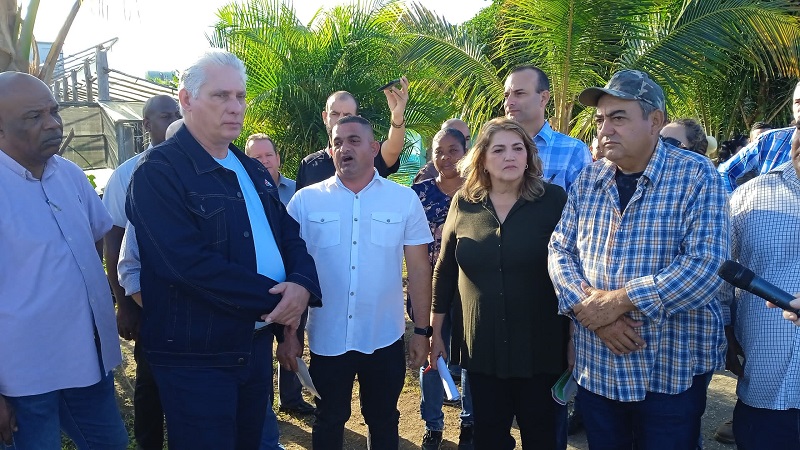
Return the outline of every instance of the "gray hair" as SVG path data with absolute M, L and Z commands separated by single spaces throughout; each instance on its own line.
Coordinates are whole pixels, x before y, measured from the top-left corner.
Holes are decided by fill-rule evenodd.
M 184 89 L 190 94 L 192 98 L 197 98 L 200 89 L 206 81 L 207 75 L 206 70 L 208 66 L 215 66 L 230 67 L 236 69 L 239 73 L 243 82 L 246 83 L 247 77 L 245 67 L 242 61 L 234 54 L 224 50 L 218 49 L 210 49 L 202 54 L 198 59 L 181 74 L 179 88 Z
M 647 119 L 650 115 L 653 112 L 660 109 L 642 100 L 638 100 L 638 104 L 639 104 L 642 110 L 644 120 L 645 119 Z M 665 121 L 666 123 L 666 118 Z

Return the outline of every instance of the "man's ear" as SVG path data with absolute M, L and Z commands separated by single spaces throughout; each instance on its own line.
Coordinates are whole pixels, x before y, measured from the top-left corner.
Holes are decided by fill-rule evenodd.
M 189 92 L 185 88 L 180 90 L 178 94 L 180 106 L 183 111 L 187 112 L 187 113 L 191 111 L 191 102 L 192 98 Z
M 145 131 L 149 133 L 150 131 L 150 129 L 151 123 L 149 119 L 145 117 L 144 119 L 143 117 L 143 127 Z
M 649 118 L 651 125 L 651 134 L 658 135 L 663 127 L 665 126 L 665 115 L 663 111 L 659 110 L 656 110 L 651 113 Z
M 545 107 L 549 101 L 551 95 L 549 90 L 544 90 L 546 91 L 542 91 L 542 106 Z
M 371 146 L 373 157 L 377 156 L 379 152 L 381 147 L 381 143 L 373 139 Z
M 326 110 L 323 110 L 321 114 L 322 119 L 323 123 L 323 124 L 327 124 L 327 117 L 328 115 Z

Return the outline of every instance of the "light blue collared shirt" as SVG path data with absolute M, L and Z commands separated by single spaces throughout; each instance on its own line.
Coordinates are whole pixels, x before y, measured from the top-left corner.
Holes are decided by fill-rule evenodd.
M 281 173 L 279 173 L 279 180 L 277 180 L 279 197 L 280 201 L 286 206 L 296 191 L 296 182 L 293 180 L 286 177 Z
M 749 144 L 718 167 L 718 171 L 722 177 L 725 185 L 730 192 L 736 189 L 738 179 L 749 172 L 755 170 L 759 176 L 766 173 L 789 160 L 791 145 L 791 140 L 796 127 L 789 127 L 780 129 L 767 131 L 759 136 L 756 141 Z
M 112 226 L 111 218 L 80 168 L 68 160 L 53 155 L 47 162 L 41 180 L 34 178 L 30 172 L 5 153 L 0 151 L 0 275 L 0 325 L 2 340 L 0 348 L 0 394 L 13 397 L 35 395 L 63 389 L 89 386 L 98 382 L 103 375 L 122 362 L 113 303 L 108 283 L 95 245 Z M 101 361 L 95 343 L 95 328 L 99 337 Z
M 542 128 L 533 139 L 537 147 L 539 156 L 543 165 L 543 177 L 545 181 L 561 186 L 568 193 L 571 185 L 576 180 L 582 169 L 592 163 L 591 155 L 586 144 L 579 140 L 553 130 L 546 120 Z

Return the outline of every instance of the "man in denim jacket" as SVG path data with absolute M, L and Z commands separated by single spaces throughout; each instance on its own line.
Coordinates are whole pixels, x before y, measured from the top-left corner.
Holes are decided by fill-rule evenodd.
M 204 54 L 181 75 L 180 103 L 185 125 L 170 139 L 147 154 L 133 176 L 126 207 L 129 220 L 136 227 L 142 267 L 141 280 L 143 311 L 140 341 L 160 390 L 169 433 L 170 449 L 258 449 L 269 393 L 271 374 L 271 341 L 259 329 L 269 322 L 279 336 L 294 332 L 306 306 L 322 306 L 315 265 L 299 235 L 299 225 L 289 216 L 273 191 L 276 184 L 264 167 L 230 144 L 241 132 L 245 106 L 245 71 L 242 62 L 231 53 L 214 49 Z

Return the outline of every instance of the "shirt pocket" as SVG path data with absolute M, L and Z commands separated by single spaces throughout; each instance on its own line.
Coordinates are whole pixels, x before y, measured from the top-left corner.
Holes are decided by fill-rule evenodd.
M 339 213 L 333 212 L 315 212 L 309 214 L 307 218 L 308 227 L 304 237 L 308 244 L 320 248 L 324 248 L 334 246 L 340 243 L 341 226 Z
M 388 212 L 376 212 L 371 214 L 371 242 L 376 245 L 380 246 L 391 247 L 401 244 L 404 233 L 404 228 L 401 214 Z
M 195 221 L 206 239 L 215 248 L 220 249 L 227 240 L 227 224 L 225 210 L 226 208 L 225 201 L 222 197 L 216 196 L 190 195 L 187 197 L 187 207 L 195 217 Z

